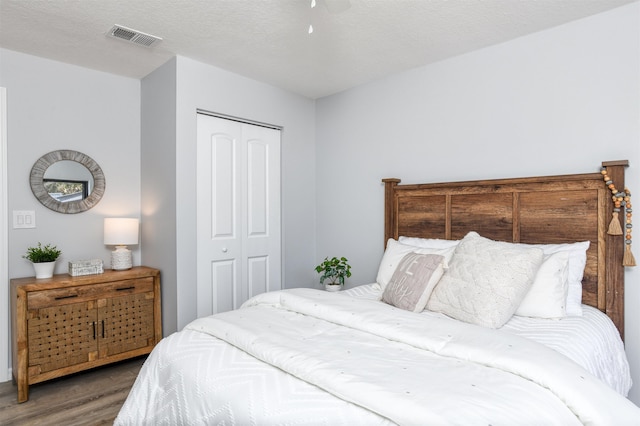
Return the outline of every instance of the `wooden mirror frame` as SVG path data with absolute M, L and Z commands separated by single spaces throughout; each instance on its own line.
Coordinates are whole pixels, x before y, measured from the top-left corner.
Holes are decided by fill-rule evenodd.
M 39 158 L 32 167 L 30 175 L 30 183 L 31 189 L 34 195 L 43 205 L 51 210 L 61 213 L 68 214 L 74 214 L 86 211 L 95 206 L 101 199 L 104 193 L 106 185 L 105 177 L 101 168 L 92 158 L 80 152 L 71 150 L 56 150 L 48 153 Z M 94 185 L 88 197 L 82 200 L 65 202 L 61 202 L 50 196 L 44 186 L 44 175 L 46 171 L 52 164 L 64 160 L 75 161 L 87 168 L 92 175 L 94 181 Z

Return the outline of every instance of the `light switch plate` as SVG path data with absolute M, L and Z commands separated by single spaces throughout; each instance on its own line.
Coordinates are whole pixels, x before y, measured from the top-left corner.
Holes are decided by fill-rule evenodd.
M 36 228 L 35 215 L 35 211 L 25 211 L 23 210 L 19 211 L 13 210 L 13 228 L 15 229 Z

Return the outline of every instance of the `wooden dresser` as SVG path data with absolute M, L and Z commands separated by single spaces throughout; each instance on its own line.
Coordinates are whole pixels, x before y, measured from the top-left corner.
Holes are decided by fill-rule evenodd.
M 54 275 L 51 279 L 19 278 L 11 280 L 12 339 L 13 375 L 18 385 L 18 403 L 28 400 L 28 386 L 34 384 L 80 371 L 149 353 L 162 337 L 160 286 L 160 270 L 141 266 L 123 271 L 107 270 L 101 274 L 74 277 L 66 274 Z

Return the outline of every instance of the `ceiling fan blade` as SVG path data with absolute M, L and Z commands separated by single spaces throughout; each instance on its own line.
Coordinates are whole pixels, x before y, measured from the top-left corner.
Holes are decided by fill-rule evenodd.
M 349 9 L 351 6 L 350 0 L 323 0 L 326 7 L 330 14 L 336 14 L 341 13 Z

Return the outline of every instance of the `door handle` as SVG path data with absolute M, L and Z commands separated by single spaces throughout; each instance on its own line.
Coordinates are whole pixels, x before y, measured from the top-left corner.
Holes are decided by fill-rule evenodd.
M 76 294 L 73 294 L 69 295 L 61 296 L 57 296 L 53 299 L 57 300 L 61 300 L 65 299 L 78 297 L 78 295 Z

